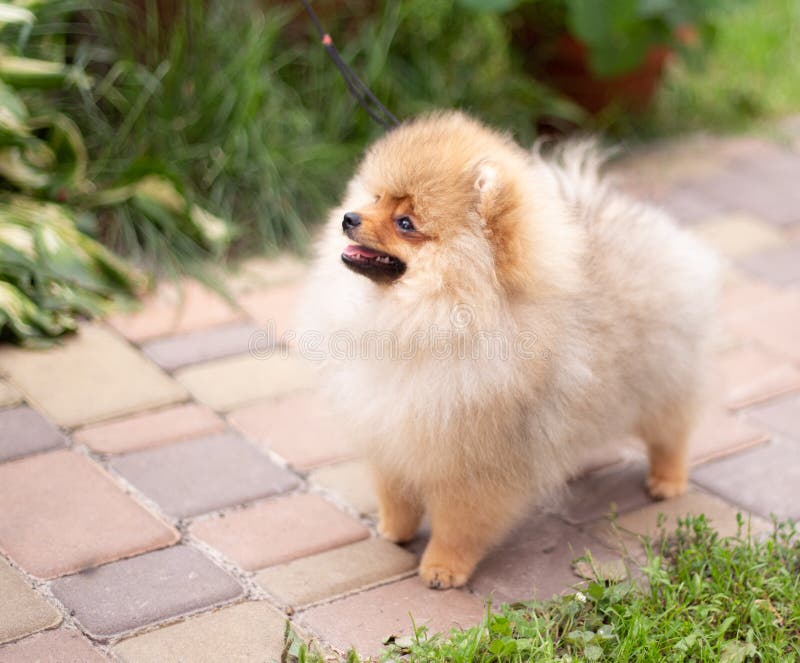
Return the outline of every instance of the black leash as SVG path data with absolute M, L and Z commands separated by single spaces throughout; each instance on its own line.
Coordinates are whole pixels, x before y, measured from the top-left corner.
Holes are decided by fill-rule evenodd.
M 368 114 L 377 122 L 387 129 L 400 124 L 399 120 L 382 104 L 342 58 L 335 46 L 331 37 L 324 29 L 315 13 L 307 0 L 301 0 L 303 5 L 319 36 L 322 44 L 331 59 L 335 63 L 341 74 L 350 93 Z

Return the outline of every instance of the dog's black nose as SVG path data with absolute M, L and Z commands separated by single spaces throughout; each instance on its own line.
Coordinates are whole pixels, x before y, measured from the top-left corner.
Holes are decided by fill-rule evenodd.
M 355 228 L 360 225 L 361 221 L 360 215 L 354 212 L 349 212 L 344 214 L 344 217 L 342 223 L 342 227 L 343 231 Z

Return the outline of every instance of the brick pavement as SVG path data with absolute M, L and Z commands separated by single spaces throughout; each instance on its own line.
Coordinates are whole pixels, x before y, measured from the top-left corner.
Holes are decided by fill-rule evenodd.
M 644 462 L 636 445 L 611 458 L 586 458 L 588 473 L 574 480 L 569 492 L 546 512 L 533 513 L 481 564 L 468 589 L 437 592 L 425 589 L 413 574 L 426 534 L 404 549 L 380 539 L 375 532 L 376 503 L 367 471 L 314 393 L 314 370 L 291 350 L 262 361 L 247 353 L 252 334 L 272 321 L 277 332 L 292 328 L 292 309 L 306 266 L 287 256 L 252 261 L 228 280 L 240 309 L 195 283 L 161 286 L 138 312 L 117 314 L 104 323 L 89 324 L 59 347 L 38 352 L 0 346 L 0 663 L 27 661 L 266 661 L 280 658 L 285 619 L 331 654 L 355 645 L 363 655 L 375 655 L 385 637 L 409 634 L 409 613 L 433 630 L 473 624 L 481 618 L 487 596 L 496 601 L 546 597 L 581 582 L 572 561 L 589 549 L 598 563 L 614 568 L 621 546 L 638 555 L 637 535 L 653 531 L 660 512 L 671 518 L 704 511 L 724 533 L 735 532 L 737 511 L 747 513 L 756 532 L 768 527 L 770 514 L 800 519 L 800 133 L 781 142 L 773 137 L 692 138 L 647 148 L 615 165 L 622 187 L 669 209 L 725 258 L 728 271 L 721 309 L 715 399 L 694 436 L 692 489 L 686 497 L 654 505 L 643 492 Z M 618 514 L 615 530 L 605 516 L 612 510 Z

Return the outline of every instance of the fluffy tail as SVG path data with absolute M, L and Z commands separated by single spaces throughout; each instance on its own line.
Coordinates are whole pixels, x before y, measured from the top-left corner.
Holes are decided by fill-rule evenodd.
M 585 204 L 589 201 L 596 202 L 605 198 L 609 191 L 609 187 L 603 172 L 604 166 L 613 155 L 615 150 L 600 147 L 596 139 L 589 137 L 582 137 L 561 142 L 554 145 L 544 140 L 537 141 L 532 148 L 533 158 L 546 166 L 555 177 L 563 197 L 571 205 Z

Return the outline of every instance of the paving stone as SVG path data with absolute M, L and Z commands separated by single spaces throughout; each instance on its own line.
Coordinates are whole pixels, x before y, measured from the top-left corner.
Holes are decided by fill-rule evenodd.
M 108 639 L 145 626 L 232 600 L 243 594 L 243 589 L 235 579 L 199 552 L 186 546 L 179 545 L 113 563 L 54 581 L 51 586 L 54 596 L 70 610 L 81 627 L 91 636 L 98 639 Z
M 720 306 L 720 312 L 725 319 L 733 318 L 767 302 L 775 300 L 781 301 L 781 294 L 778 289 L 766 283 L 747 275 L 737 275 L 732 278 L 727 279 L 722 291 Z
M 659 205 L 665 209 L 677 219 L 681 224 L 693 224 L 717 217 L 726 211 L 724 207 L 713 201 L 701 193 L 689 189 L 684 184 L 670 192 L 659 201 Z
M 773 226 L 754 217 L 744 214 L 728 214 L 708 221 L 696 227 L 695 232 L 702 240 L 726 257 L 735 258 L 742 257 L 783 246 L 785 242 L 784 235 Z
M 247 570 L 256 570 L 327 550 L 369 537 L 369 530 L 356 520 L 342 512 L 317 495 L 299 494 L 269 500 L 217 517 L 195 522 L 190 529 L 192 534 L 218 550 Z
M 295 607 L 306 605 L 364 588 L 409 572 L 417 567 L 417 559 L 415 555 L 383 539 L 372 538 L 366 540 L 262 570 L 256 577 L 257 582 L 283 605 Z
M 145 412 L 121 419 L 91 426 L 80 429 L 73 434 L 74 441 L 84 444 L 101 453 L 116 454 L 154 447 L 169 443 L 225 431 L 226 423 L 209 408 L 192 402 L 153 411 Z
M 637 557 L 639 545 L 638 537 L 643 536 L 656 537 L 661 530 L 670 533 L 677 527 L 677 519 L 692 516 L 704 515 L 713 528 L 722 536 L 735 536 L 738 531 L 737 514 L 741 513 L 746 523 L 749 515 L 740 508 L 717 497 L 693 489 L 684 496 L 651 504 L 618 517 L 616 521 L 616 531 L 609 522 L 600 522 L 590 528 L 590 532 L 610 546 L 623 547 L 630 553 Z M 754 515 L 750 516 L 751 530 L 754 534 L 771 531 L 770 523 Z
M 72 629 L 60 629 L 37 634 L 12 644 L 0 647 L 0 663 L 102 663 L 110 660 L 102 653 L 93 647 L 90 642 L 77 631 Z
M 785 182 L 765 179 L 763 175 L 744 166 L 745 160 L 741 160 L 723 171 L 698 181 L 688 183 L 685 187 L 694 194 L 703 198 L 710 205 L 715 205 L 725 212 L 747 213 L 778 225 L 788 225 L 797 221 L 800 216 L 800 193 L 797 189 L 796 182 L 787 186 Z M 760 169 L 765 167 L 763 163 L 758 162 L 755 166 Z
M 196 281 L 186 279 L 179 283 L 171 282 L 162 282 L 157 289 L 143 300 L 141 308 L 135 311 L 117 314 L 109 317 L 108 323 L 124 336 L 134 342 L 141 343 L 158 337 L 176 334 L 181 334 L 239 321 L 244 318 L 244 314 L 218 295 Z
M 373 478 L 368 466 L 365 462 L 356 460 L 320 468 L 311 473 L 308 478 L 310 482 L 332 492 L 363 515 L 374 516 L 378 511 L 378 502 L 373 483 Z
M 295 355 L 283 356 L 277 349 L 272 355 L 261 358 L 247 354 L 219 360 L 182 369 L 176 374 L 179 381 L 186 386 L 196 399 L 219 411 L 227 411 L 259 400 L 280 396 L 312 386 L 315 376 L 311 363 Z
M 0 643 L 6 642 L 23 637 L 40 630 L 53 627 L 59 624 L 62 620 L 60 612 L 33 589 L 19 572 L 10 566 L 4 559 L 0 558 Z M 0 662 L 4 656 L 0 648 Z
M 232 411 L 228 417 L 229 423 L 243 433 L 248 439 L 274 451 L 295 468 L 305 470 L 353 457 L 355 452 L 351 444 L 344 438 L 324 399 L 311 392 L 304 391 L 296 394 L 258 403 Z
M 298 484 L 298 479 L 288 471 L 278 467 L 253 447 L 232 432 L 175 443 L 118 457 L 111 461 L 111 466 L 145 495 L 152 499 L 167 513 L 177 518 L 184 518 L 250 501 L 289 490 Z
M 695 470 L 692 476 L 694 481 L 704 488 L 717 494 L 729 501 L 766 518 L 774 513 L 779 519 L 800 519 L 800 443 L 781 439 L 774 439 L 770 444 L 711 463 Z
M 740 267 L 752 275 L 770 282 L 776 285 L 781 286 L 800 283 L 800 246 L 791 246 L 752 254 L 740 259 L 738 263 Z
M 182 367 L 220 358 L 247 353 L 254 334 L 260 330 L 254 323 L 244 322 L 231 325 L 219 326 L 204 330 L 154 340 L 142 346 L 142 351 L 152 360 L 166 370 L 172 371 Z
M 10 407 L 16 405 L 22 401 L 22 394 L 12 385 L 4 380 L 0 380 L 0 408 Z
M 800 396 L 791 396 L 747 410 L 748 417 L 756 422 L 800 442 Z
M 23 391 L 31 404 L 61 426 L 72 427 L 176 402 L 185 398 L 185 390 L 111 332 L 99 325 L 84 325 L 77 335 L 67 339 L 60 345 L 44 350 L 35 350 L 7 347 L 0 348 L 0 370 L 6 372 Z
M 797 331 L 800 327 L 800 292 L 788 290 L 750 306 L 728 316 L 728 322 L 733 332 L 740 336 L 753 339 L 780 356 L 784 356 L 800 364 L 800 345 L 797 341 Z
M 287 344 L 296 339 L 297 331 L 297 306 L 304 285 L 299 282 L 294 282 L 257 290 L 239 296 L 239 302 L 242 307 L 264 330 L 271 331 L 275 340 Z
M 570 523 L 575 525 L 593 521 L 606 515 L 611 512 L 623 513 L 651 502 L 645 488 L 645 481 L 647 473 L 646 463 L 638 462 L 609 467 L 589 474 L 570 483 L 566 492 L 556 510 L 557 514 Z
M 204 614 L 137 636 L 122 641 L 113 648 L 114 654 L 125 663 L 249 663 L 261 663 L 280 660 L 283 646 L 283 638 L 286 616 L 280 613 L 264 601 L 241 603 Z
M 431 591 L 415 577 L 382 586 L 304 611 L 298 619 L 299 623 L 308 627 L 342 653 L 353 646 L 361 656 L 377 656 L 382 648 L 382 644 L 389 636 L 404 637 L 412 634 L 411 614 L 417 627 L 426 626 L 432 632 L 447 632 L 454 628 L 467 628 L 480 622 L 486 613 L 482 601 L 463 590 Z
M 800 389 L 800 370 L 789 362 L 765 350 L 749 345 L 732 350 L 719 358 L 720 369 L 723 377 L 725 405 L 730 408 L 738 409 L 768 400 L 776 396 Z
M 570 589 L 582 580 L 574 573 L 572 561 L 586 554 L 588 549 L 594 558 L 605 561 L 619 557 L 577 527 L 565 523 L 555 517 L 534 513 L 519 526 L 495 549 L 481 562 L 469 584 L 473 590 L 497 603 L 521 600 L 546 599 Z
M 178 540 L 178 533 L 151 514 L 121 490 L 108 474 L 86 457 L 70 451 L 56 451 L 21 459 L 0 465 L 0 531 L 0 548 L 23 569 L 39 578 L 51 578 L 171 544 Z
M 690 459 L 693 464 L 698 464 L 743 450 L 757 445 L 766 443 L 770 437 L 768 433 L 725 411 L 720 407 L 711 406 L 705 413 L 698 424 L 690 439 Z
M 308 271 L 308 265 L 297 257 L 289 254 L 282 254 L 277 256 L 267 258 L 257 257 L 246 260 L 227 276 L 226 281 L 229 288 L 234 294 L 239 295 L 281 284 L 302 279 Z
M 35 411 L 25 406 L 0 411 L 0 462 L 27 455 L 65 446 L 66 438 L 59 430 Z

